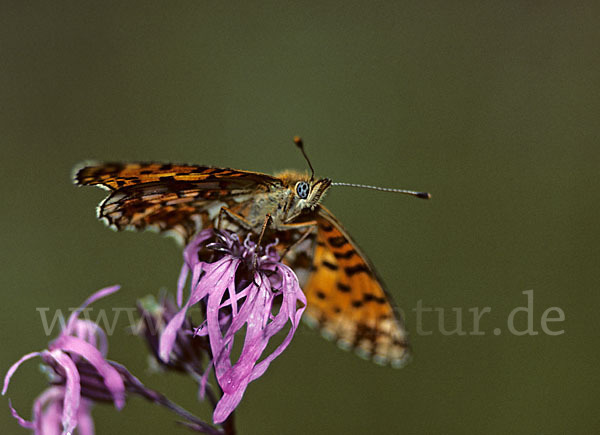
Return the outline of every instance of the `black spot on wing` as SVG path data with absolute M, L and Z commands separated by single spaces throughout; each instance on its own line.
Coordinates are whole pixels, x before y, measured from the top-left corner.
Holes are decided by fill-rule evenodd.
M 171 175 L 166 176 L 160 175 L 159 178 L 162 182 L 176 181 L 174 177 Z
M 352 276 L 356 274 L 363 273 L 370 275 L 371 273 L 370 269 L 365 265 L 363 264 L 359 264 L 354 266 L 344 268 L 345 273 L 349 276 Z
M 375 296 L 373 294 L 369 293 L 365 293 L 363 297 L 364 302 L 369 302 L 374 300 L 375 298 Z
M 338 252 L 334 252 L 334 255 L 336 259 L 348 259 L 356 255 L 356 251 L 353 249 L 347 251 L 342 253 Z
M 327 239 L 330 245 L 336 248 L 339 248 L 347 244 L 348 242 L 346 238 L 342 236 L 338 236 L 334 237 L 331 237 Z
M 347 285 L 339 282 L 337 284 L 337 289 L 342 292 L 345 293 L 349 293 L 351 290 L 350 286 Z
M 319 227 L 324 231 L 326 232 L 330 232 L 334 229 L 332 225 L 327 224 L 323 224 Z
M 325 260 L 320 264 L 325 267 L 331 270 L 338 270 L 338 265 L 331 263 Z

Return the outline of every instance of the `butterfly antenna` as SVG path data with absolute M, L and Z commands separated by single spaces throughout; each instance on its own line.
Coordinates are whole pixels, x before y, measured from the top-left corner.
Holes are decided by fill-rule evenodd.
M 311 177 L 310 181 L 314 181 L 314 170 L 308 157 L 304 149 L 303 141 L 302 140 L 299 136 L 295 136 L 294 138 L 294 142 L 296 145 L 301 151 L 309 166 L 311 170 Z
M 333 182 L 330 186 L 346 186 L 353 187 L 362 188 L 380 191 L 399 193 L 405 194 L 413 196 L 424 199 L 430 199 L 431 195 L 427 192 L 419 192 L 401 189 L 380 187 L 376 186 L 357 184 L 351 183 Z

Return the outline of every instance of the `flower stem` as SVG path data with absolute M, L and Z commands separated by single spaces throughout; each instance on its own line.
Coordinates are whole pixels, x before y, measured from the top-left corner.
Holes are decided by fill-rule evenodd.
M 233 411 L 228 417 L 222 424 L 222 425 L 225 435 L 234 435 L 236 434 L 235 425 L 235 411 Z
M 161 393 L 147 387 L 127 370 L 126 368 L 119 364 L 111 361 L 111 365 L 117 369 L 124 378 L 127 391 L 132 394 L 136 394 L 152 402 L 160 405 L 174 412 L 178 415 L 186 420 L 183 424 L 193 429 L 209 435 L 223 435 L 227 433 L 217 429 L 203 421 L 185 409 L 173 402 Z
M 139 394 L 151 401 L 167 408 L 184 418 L 191 424 L 185 424 L 191 427 L 201 430 L 204 433 L 210 435 L 223 435 L 223 432 L 215 428 L 204 422 L 180 406 L 176 404 L 160 393 L 146 388 L 144 391 L 140 391 Z

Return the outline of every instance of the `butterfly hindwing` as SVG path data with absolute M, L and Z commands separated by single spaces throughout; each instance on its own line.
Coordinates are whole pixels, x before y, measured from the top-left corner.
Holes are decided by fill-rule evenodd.
M 409 348 L 406 331 L 389 295 L 385 290 L 373 267 L 333 215 L 320 205 L 317 220 L 318 226 L 313 261 L 313 271 L 304 287 L 308 302 L 306 314 L 311 320 L 317 323 L 326 337 L 336 339 L 341 348 L 354 349 L 360 355 L 382 364 L 390 363 L 394 366 L 403 366 L 409 356 Z

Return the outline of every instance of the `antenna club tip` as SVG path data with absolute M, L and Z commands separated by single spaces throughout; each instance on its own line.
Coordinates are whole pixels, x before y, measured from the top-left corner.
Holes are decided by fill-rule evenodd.
M 293 140 L 296 145 L 298 146 L 302 146 L 303 142 L 300 136 L 294 136 Z
M 416 196 L 423 199 L 431 199 L 431 194 L 427 192 L 418 192 Z

